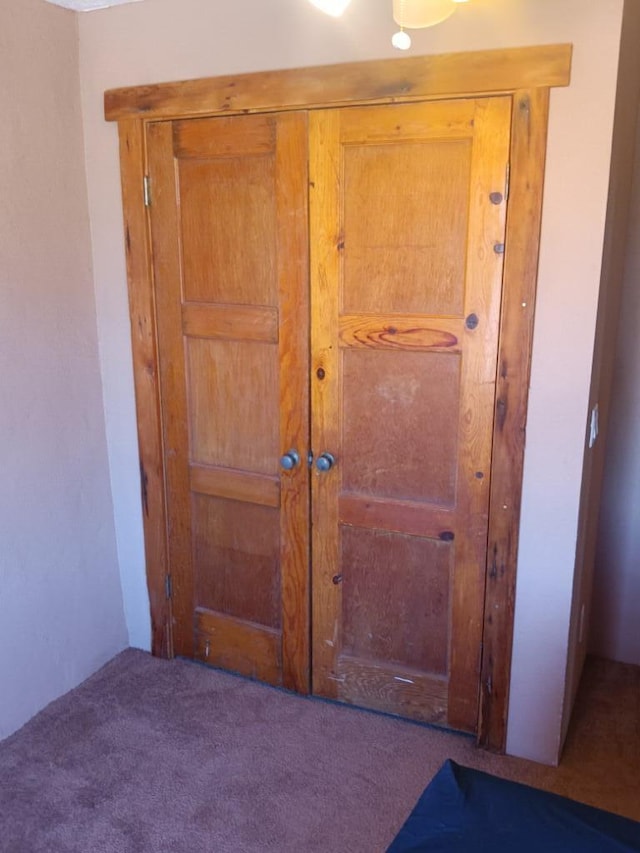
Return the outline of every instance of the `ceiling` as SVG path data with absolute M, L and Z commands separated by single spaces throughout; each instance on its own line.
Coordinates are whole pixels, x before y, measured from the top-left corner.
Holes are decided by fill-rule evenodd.
M 77 11 L 90 11 L 133 2 L 140 2 L 140 0 L 46 0 L 46 1 L 65 8 Z

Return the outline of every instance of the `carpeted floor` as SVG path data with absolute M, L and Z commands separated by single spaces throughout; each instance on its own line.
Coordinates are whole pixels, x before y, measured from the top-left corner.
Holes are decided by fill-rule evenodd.
M 185 661 L 159 661 L 140 651 L 127 650 L 74 691 L 52 704 L 0 746 L 0 850 L 4 853 L 308 853 L 380 853 L 386 849 L 431 777 L 446 758 L 555 792 L 640 820 L 640 669 L 596 661 L 588 668 L 563 763 L 556 769 L 476 751 L 472 739 L 345 707 L 297 697 Z

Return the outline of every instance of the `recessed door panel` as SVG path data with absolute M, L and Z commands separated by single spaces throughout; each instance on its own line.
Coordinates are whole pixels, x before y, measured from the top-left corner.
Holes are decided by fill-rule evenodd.
M 349 238 L 344 247 L 343 308 L 344 312 L 459 314 L 464 303 L 464 275 L 469 209 L 468 177 L 472 150 L 470 139 L 450 140 L 430 139 L 402 144 L 346 145 L 344 152 L 344 229 Z M 383 215 L 389 204 L 400 197 L 403 203 L 394 207 L 392 217 Z
M 190 453 L 192 462 L 273 475 L 278 474 L 279 444 L 279 361 L 277 344 L 187 337 L 185 344 L 186 351 L 188 420 L 190 427 Z M 269 394 L 264 394 L 264 389 L 271 389 Z
M 437 353 L 385 350 L 369 351 L 365 348 L 345 348 L 342 353 L 342 398 L 343 404 L 342 459 L 342 487 L 345 491 L 374 497 L 438 502 L 441 506 L 453 506 L 456 496 L 457 460 L 456 456 L 460 386 L 460 356 Z
M 369 662 L 394 665 L 446 676 L 449 662 L 450 585 L 454 555 L 453 543 L 385 531 L 347 526 L 340 529 L 342 578 L 341 583 L 343 628 L 343 654 Z M 403 566 L 402 583 L 398 583 L 397 566 Z
M 316 238 L 312 245 L 312 432 L 314 451 L 331 454 L 333 465 L 313 472 L 313 690 L 319 694 L 473 732 L 477 725 L 492 436 L 506 205 L 492 201 L 492 193 L 503 190 L 509 145 L 510 99 L 495 99 L 326 111 L 311 115 L 311 231 Z
M 199 607 L 240 620 L 281 630 L 282 616 L 280 577 L 280 534 L 278 509 L 235 500 L 227 500 L 194 493 L 192 509 L 195 599 Z

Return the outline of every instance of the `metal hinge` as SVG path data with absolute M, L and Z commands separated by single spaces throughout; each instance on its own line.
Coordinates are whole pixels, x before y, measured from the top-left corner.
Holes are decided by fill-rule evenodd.
M 171 577 L 168 573 L 165 578 L 165 593 L 166 599 L 172 599 L 172 582 Z
M 506 166 L 505 177 L 505 201 L 508 201 L 509 196 L 510 184 L 510 162 L 507 162 Z
M 144 175 L 143 180 L 143 193 L 144 203 L 145 207 L 150 207 L 151 203 L 150 180 L 148 175 Z

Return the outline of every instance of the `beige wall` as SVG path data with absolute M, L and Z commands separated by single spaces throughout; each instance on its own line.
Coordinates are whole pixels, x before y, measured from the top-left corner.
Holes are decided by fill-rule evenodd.
M 75 16 L 37 0 L 1 0 L 0 11 L 0 323 L 0 738 L 9 734 L 51 700 L 73 687 L 127 644 L 116 552 L 104 424 L 91 261 L 80 105 L 77 26 Z
M 638 623 L 640 603 L 640 121 L 635 142 L 635 170 L 631 214 L 626 251 L 623 255 L 625 262 L 621 315 L 616 338 L 611 341 L 611 355 L 615 354 L 612 383 L 612 401 L 609 435 L 606 450 L 604 486 L 596 553 L 595 588 L 590 648 L 593 653 L 622 662 L 640 665 L 640 629 Z M 640 36 L 635 41 L 636 51 Z
M 419 54 L 570 41 L 575 45 L 572 87 L 553 92 L 527 441 L 508 746 L 510 752 L 548 762 L 556 761 L 560 745 L 584 443 L 606 208 L 622 0 L 604 0 L 587 4 L 580 0 L 473 0 L 442 26 L 416 34 L 413 53 Z M 355 0 L 342 21 L 326 18 L 302 0 L 240 0 L 224 6 L 203 0 L 147 0 L 80 17 L 81 71 L 94 266 L 107 427 L 121 571 L 130 636 L 134 643 L 148 647 L 148 604 L 145 592 L 125 272 L 121 228 L 116 128 L 103 123 L 102 94 L 107 87 L 397 55 L 388 44 L 393 28 L 389 0 Z
M 590 399 L 590 409 L 598 405 L 600 434 L 592 449 L 585 448 L 582 495 L 572 613 L 563 728 L 566 733 L 591 634 L 591 647 L 598 649 L 604 608 L 615 600 L 615 625 L 623 625 L 624 603 L 615 595 L 607 595 L 600 581 L 595 601 L 594 629 L 590 631 L 594 569 L 605 459 L 620 446 L 614 434 L 608 443 L 614 362 L 618 333 L 620 306 L 629 254 L 637 240 L 630 228 L 633 177 L 636 164 L 636 132 L 640 99 L 640 4 L 635 0 L 626 0 L 622 29 L 608 205 Z M 605 497 L 604 519 L 610 519 L 611 508 L 615 506 L 629 533 L 636 527 L 626 493 L 618 500 L 617 483 L 612 492 L 609 473 L 608 493 Z M 616 559 L 609 576 L 622 577 L 629 566 Z M 627 395 L 616 388 L 613 406 L 615 412 L 619 412 L 619 400 Z M 631 643 L 636 642 L 640 664 L 640 639 L 629 637 Z M 630 272 L 627 268 L 626 289 L 631 290 Z M 636 602 L 640 601 L 640 576 L 636 588 Z M 605 645 L 602 649 L 607 657 L 616 657 Z M 602 565 L 598 573 L 603 577 L 607 567 Z M 630 354 L 625 352 L 622 361 L 627 361 Z M 610 463 L 607 468 L 611 473 L 614 466 Z M 626 624 L 627 635 L 632 625 Z

